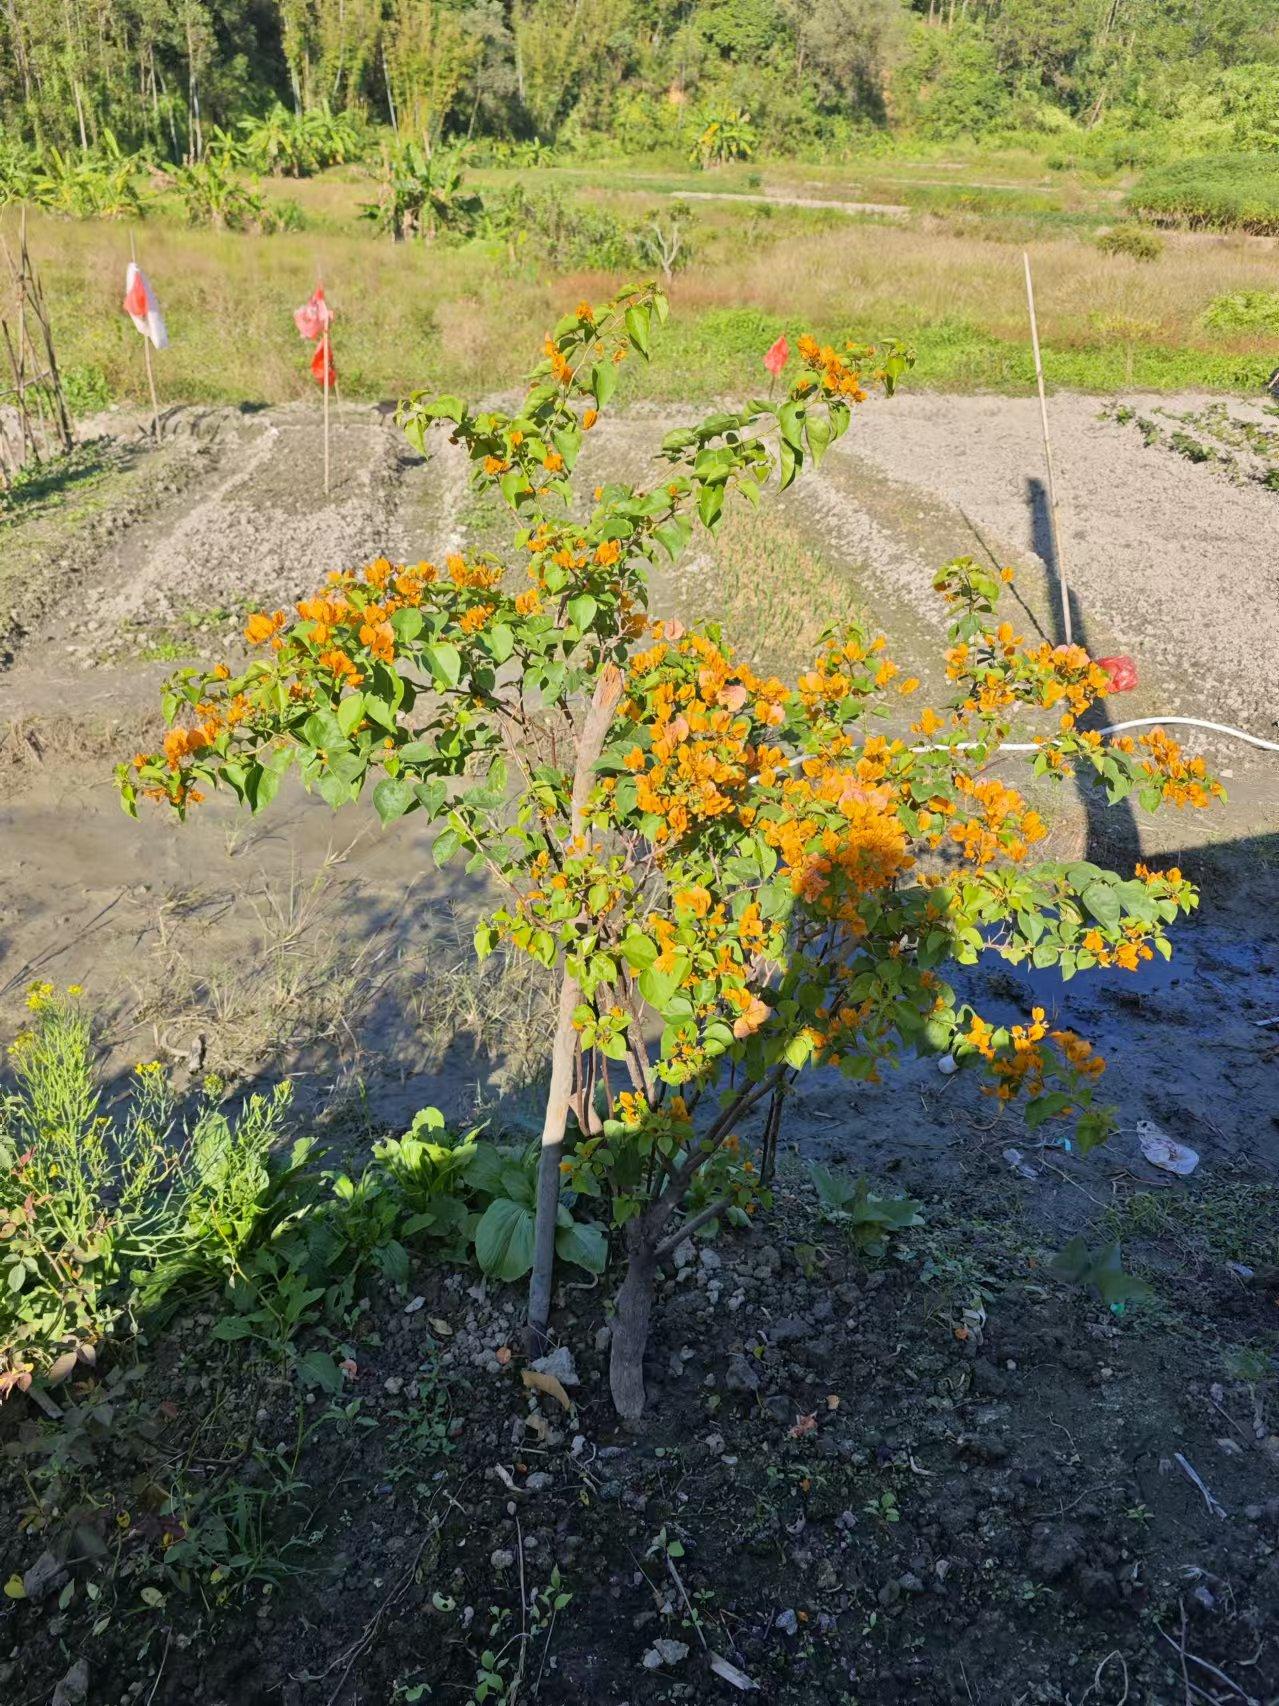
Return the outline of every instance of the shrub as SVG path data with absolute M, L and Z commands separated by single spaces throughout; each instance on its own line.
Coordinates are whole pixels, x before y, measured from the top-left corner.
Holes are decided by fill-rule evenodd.
M 104 370 L 96 364 L 71 367 L 62 373 L 63 389 L 67 404 L 73 415 L 80 417 L 87 416 L 106 408 L 111 400 L 109 381 Z
M 1202 156 L 1174 161 L 1149 169 L 1127 198 L 1130 211 L 1161 224 L 1183 225 L 1193 229 L 1236 229 L 1263 234 L 1279 233 L 1279 155 L 1256 152 Z
M 242 231 L 261 231 L 271 223 L 263 198 L 237 175 L 226 155 L 206 154 L 204 159 L 179 167 L 174 174 L 174 186 L 181 201 L 187 223 L 193 226 L 208 226 L 215 230 Z
M 754 157 L 758 146 L 758 135 L 748 113 L 736 111 L 707 120 L 697 135 L 689 152 L 689 160 L 703 169 L 710 169 L 741 160 L 748 160 Z
M 470 236 L 482 211 L 481 197 L 465 189 L 461 154 L 440 148 L 430 152 L 411 140 L 384 149 L 378 181 L 378 200 L 362 206 L 362 216 L 371 219 L 378 230 L 398 241 L 419 238 L 432 241 L 441 236 Z
M 435 821 L 434 864 L 459 858 L 501 896 L 475 928 L 477 954 L 507 945 L 559 974 L 561 985 L 533 1206 L 510 1193 L 531 1236 L 530 1342 L 545 1345 L 556 1240 L 579 1197 L 598 1199 L 625 1252 L 626 1273 L 616 1298 L 609 1379 L 619 1413 L 635 1417 L 644 1405 L 643 1360 L 659 1267 L 685 1239 L 720 1218 L 746 1217 L 763 1201 L 787 1094 L 801 1071 L 817 1062 L 871 1080 L 906 1052 L 949 1053 L 1003 1103 L 1023 1099 L 1030 1124 L 1069 1118 L 1081 1151 L 1105 1139 L 1113 1114 L 1094 1100 L 1101 1064 L 1088 1043 L 1035 1008 L 1021 1025 L 992 1024 L 959 997 L 945 970 L 990 955 L 1071 977 L 1099 965 L 1130 969 L 1170 949 L 1165 927 L 1197 900 L 1178 870 L 1121 876 L 1086 861 L 1033 858 L 1047 828 L 1023 795 L 988 767 L 1019 721 L 1032 719 L 1034 775 L 1094 781 L 1110 798 L 1207 806 L 1222 789 L 1160 729 L 1107 743 L 1078 724 L 1111 681 L 1081 648 L 1026 642 L 997 611 L 1002 582 L 965 558 L 944 566 L 934 584 L 952 610 L 948 703 L 898 729 L 920 684 L 886 656 L 884 639 L 856 620 L 828 633 L 793 687 L 742 665 L 717 625 L 694 632 L 647 617 L 649 572 L 689 544 L 696 521 L 715 531 L 733 494 L 755 501 L 773 477 L 786 488 L 842 434 L 873 383 L 890 393 L 912 358 L 900 345 L 827 347 L 798 339 L 798 372 L 776 401 L 754 401 L 667 434 L 655 474 L 638 485 L 610 481 L 581 503 L 573 468 L 626 359 L 645 358 L 668 309 L 650 285 L 625 291 L 600 313 L 584 301 L 554 327 L 514 413 L 418 394 L 401 411 L 411 443 L 441 424 L 471 459 L 476 490 L 502 500 L 511 515 L 511 553 L 336 574 L 295 612 L 254 613 L 245 636 L 258 653 L 242 670 L 183 671 L 168 684 L 164 749 L 116 770 L 126 811 L 149 797 L 185 816 L 210 787 L 226 786 L 254 812 L 268 807 L 290 767 L 334 808 L 369 791 L 384 824 L 419 810 Z M 755 1112 L 765 1115 L 758 1158 L 745 1159 L 738 1128 Z
M 307 112 L 293 112 L 277 102 L 263 117 L 240 120 L 239 150 L 245 163 L 257 171 L 299 177 L 359 158 L 366 144 L 366 126 L 349 114 L 334 114 L 327 104 Z
M 1097 246 L 1103 253 L 1122 256 L 1144 262 L 1157 260 L 1164 250 L 1161 239 L 1154 233 L 1133 226 L 1120 226 L 1101 233 L 1096 240 Z
M 65 153 L 53 147 L 24 156 L 19 148 L 11 146 L 0 160 L 0 199 L 29 200 L 46 209 L 78 218 L 131 216 L 141 213 L 141 203 L 134 181 L 140 165 L 135 157 L 124 154 L 112 132 L 104 130 L 100 144 L 95 150 Z
M 1260 290 L 1242 290 L 1215 297 L 1201 317 L 1203 325 L 1212 330 L 1231 332 L 1279 333 L 1279 292 Z
M 488 210 L 488 228 L 505 242 L 512 261 L 530 250 L 542 264 L 558 271 L 581 268 L 615 271 L 624 270 L 635 264 L 637 248 L 629 232 L 613 214 L 601 209 L 573 204 L 558 188 L 531 195 L 518 184 Z
M 38 1378 L 64 1379 L 79 1361 L 94 1361 L 97 1344 L 121 1322 L 177 1293 L 219 1284 L 236 1268 L 261 1228 L 271 1188 L 266 1156 L 281 1130 L 289 1099 L 286 1086 L 269 1097 L 254 1096 L 233 1121 L 217 1107 L 218 1084 L 211 1082 L 188 1119 L 179 1121 L 166 1075 L 155 1062 L 136 1068 L 118 1116 L 103 1115 L 90 1023 L 75 988 L 63 995 L 41 983 L 27 997 L 33 1019 L 9 1049 L 14 1086 L 0 1098 L 0 1269 L 0 1399 Z

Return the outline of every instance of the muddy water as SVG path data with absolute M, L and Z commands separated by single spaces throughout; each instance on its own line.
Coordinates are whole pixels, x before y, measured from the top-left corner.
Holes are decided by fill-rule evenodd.
M 76 565 L 0 680 L 0 731 L 14 723 L 0 771 L 0 1022 L 11 1026 L 31 976 L 84 983 L 107 1014 L 115 1066 L 160 1053 L 192 1073 L 213 1061 L 246 1081 L 284 1068 L 298 1074 L 307 1106 L 321 1108 L 337 1087 L 374 1122 L 399 1122 L 430 1100 L 463 1117 L 503 1088 L 502 1054 L 466 1035 L 441 1048 L 439 1015 L 453 1011 L 438 978 L 464 975 L 476 889 L 432 865 L 428 835 L 410 819 L 386 836 L 363 806 L 339 814 L 292 790 L 257 824 L 215 799 L 184 828 L 149 814 L 136 826 L 120 815 L 108 771 L 147 731 L 167 663 L 138 656 L 201 613 L 214 613 L 191 644 L 221 653 L 228 618 L 248 601 L 286 606 L 328 571 L 384 551 L 413 559 L 455 546 L 470 526 L 464 471 L 447 447 L 423 462 L 373 410 L 340 412 L 330 497 L 320 490 L 316 412 L 290 409 L 178 422 L 166 456 L 182 470 L 170 494 L 140 506 L 135 494 L 60 545 Z M 852 1086 L 815 1074 L 792 1097 L 787 1133 L 805 1152 L 834 1153 L 879 1170 L 926 1154 L 941 1173 L 1017 1145 L 1067 1216 L 1120 1172 L 1152 1177 L 1135 1148 L 1135 1121 L 1149 1117 L 1204 1156 L 1203 1167 L 1273 1166 L 1279 1154 L 1279 1030 L 1261 1022 L 1279 1015 L 1279 762 L 1223 743 L 1214 757 L 1230 773 L 1231 805 L 1198 819 L 1124 812 L 1096 821 L 1068 790 L 1051 799 L 1054 848 L 1096 858 L 1177 857 L 1204 878 L 1205 908 L 1181 934 L 1173 966 L 1061 983 L 999 969 L 970 974 L 964 992 L 993 1016 L 1014 1019 L 1036 1001 L 1099 1043 L 1123 1126 L 1118 1140 L 1063 1183 L 1054 1168 L 1077 1166 L 1057 1150 L 1038 1156 L 1013 1116 L 1001 1120 L 965 1077 L 942 1078 L 933 1062 L 911 1063 L 882 1086 Z M 890 422 L 869 411 L 816 478 L 786 497 L 786 515 L 915 666 L 936 651 L 942 620 L 929 588 L 936 564 L 962 551 L 1017 565 L 1026 628 L 1058 637 L 1052 576 L 1017 508 L 1033 465 L 971 399 L 911 399 L 912 419 Z M 1257 522 L 1256 495 L 1178 468 L 1176 480 L 1078 402 L 1061 456 L 1077 491 L 1108 467 L 1113 510 L 1140 488 L 1142 527 L 1160 538 L 1128 577 L 1111 574 L 1107 544 L 1071 533 L 1081 628 L 1094 650 L 1137 650 L 1142 688 L 1115 708 L 1141 715 L 1200 709 L 1198 682 L 1231 677 L 1231 713 L 1263 732 L 1279 689 L 1257 630 L 1255 668 L 1240 633 L 1269 608 L 1270 560 L 1244 548 Z M 607 469 L 637 478 L 671 417 L 650 412 L 593 434 L 588 479 Z M 1211 655 L 1147 643 L 1153 610 L 1168 607 L 1160 576 L 1174 580 Z M 1201 572 L 1214 528 L 1235 559 L 1231 581 Z M 704 614 L 716 613 L 713 572 L 693 588 Z

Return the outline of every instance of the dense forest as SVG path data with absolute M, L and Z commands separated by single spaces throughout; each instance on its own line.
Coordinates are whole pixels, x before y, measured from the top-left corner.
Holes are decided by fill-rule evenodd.
M 431 142 L 442 136 L 535 138 L 586 149 L 601 137 L 628 152 L 680 146 L 691 126 L 717 116 L 746 116 L 765 150 L 828 154 L 896 134 L 942 138 L 1068 133 L 1149 138 L 1173 129 L 1230 146 L 1279 148 L 1279 0 L 833 0 L 74 0 L 0 0 L 0 119 L 9 135 L 57 147 L 118 143 L 174 160 L 201 155 L 210 131 L 282 102 L 295 111 L 355 111 Z

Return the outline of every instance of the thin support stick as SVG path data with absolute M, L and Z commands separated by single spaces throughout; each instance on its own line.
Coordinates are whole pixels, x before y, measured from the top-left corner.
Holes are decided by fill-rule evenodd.
M 158 444 L 159 438 L 158 403 L 153 369 L 150 336 L 144 333 L 143 340 L 145 366 L 152 407 L 152 437 Z
M 327 497 L 330 490 L 330 410 L 329 406 L 331 363 L 330 335 L 326 328 L 323 335 L 323 435 L 324 491 Z
M 1028 252 L 1023 251 L 1026 288 L 1041 417 L 1047 475 L 1049 519 L 1051 542 L 1058 576 L 1065 644 L 1073 644 L 1071 608 L 1060 541 L 1054 474 L 1049 432 L 1044 379 L 1030 264 Z

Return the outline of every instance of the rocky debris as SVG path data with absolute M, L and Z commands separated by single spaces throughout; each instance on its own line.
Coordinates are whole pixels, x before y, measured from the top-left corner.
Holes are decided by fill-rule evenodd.
M 652 1670 L 676 1665 L 687 1659 L 690 1648 L 685 1642 L 667 1638 L 659 1638 L 644 1654 L 641 1661 L 644 1668 Z
M 561 1345 L 547 1355 L 535 1360 L 531 1365 L 535 1371 L 552 1376 L 566 1388 L 578 1387 L 581 1383 L 572 1352 L 567 1345 Z

